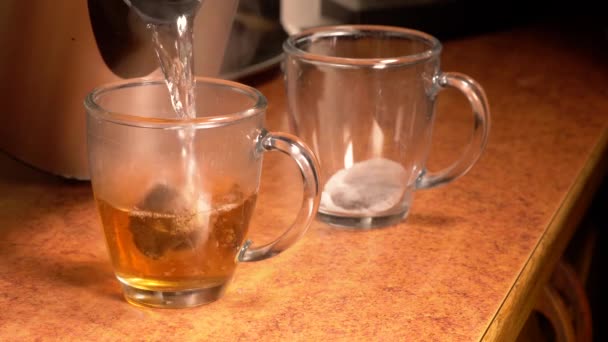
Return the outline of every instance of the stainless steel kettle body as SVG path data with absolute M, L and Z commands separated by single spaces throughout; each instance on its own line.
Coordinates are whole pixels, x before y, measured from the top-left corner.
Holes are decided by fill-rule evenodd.
M 88 179 L 85 122 L 83 99 L 90 90 L 101 84 L 131 77 L 161 77 L 146 28 L 135 13 L 121 0 L 58 1 L 52 0 L 26 1 L 16 0 L 1 0 L 0 5 L 0 148 L 14 157 L 42 170 L 70 178 Z M 220 70 L 238 0 L 205 0 L 195 22 L 195 71 L 196 75 L 217 76 Z

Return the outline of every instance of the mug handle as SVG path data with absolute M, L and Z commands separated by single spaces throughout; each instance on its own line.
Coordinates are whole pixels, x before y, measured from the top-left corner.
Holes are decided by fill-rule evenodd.
M 416 189 L 426 189 L 445 184 L 452 181 L 468 172 L 479 158 L 485 147 L 487 142 L 490 126 L 490 116 L 489 107 L 484 90 L 476 81 L 464 74 L 453 72 L 445 72 L 438 75 L 433 78 L 433 83 L 441 90 L 449 87 L 458 89 L 466 96 L 471 105 L 474 117 L 473 134 L 462 156 L 450 166 L 438 172 L 427 172 L 426 169 L 418 179 L 416 185 Z
M 300 238 L 307 230 L 315 216 L 320 202 L 318 174 L 318 162 L 312 152 L 301 140 L 294 136 L 289 134 L 263 131 L 259 143 L 263 152 L 272 151 L 277 151 L 282 152 L 290 156 L 297 164 L 300 170 L 303 182 L 303 198 L 301 207 L 292 225 L 275 240 L 265 245 L 251 249 L 252 240 L 245 241 L 238 255 L 238 261 L 243 262 L 257 261 L 266 259 L 276 255 L 282 252 L 297 242 Z

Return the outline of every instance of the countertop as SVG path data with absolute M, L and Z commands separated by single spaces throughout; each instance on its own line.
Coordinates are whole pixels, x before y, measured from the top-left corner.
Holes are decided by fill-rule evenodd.
M 489 142 L 481 159 L 467 175 L 446 186 L 417 192 L 410 217 L 404 223 L 387 228 L 363 232 L 335 229 L 316 221 L 300 242 L 279 256 L 259 262 L 239 265 L 235 278 L 222 300 L 200 307 L 180 310 L 143 309 L 125 303 L 111 269 L 89 183 L 65 180 L 41 172 L 0 153 L 0 341 L 46 340 L 342 340 L 462 341 L 514 339 L 530 310 L 537 292 L 559 257 L 606 170 L 606 149 L 608 145 L 608 60 L 605 53 L 608 42 L 559 30 L 533 26 L 451 40 L 444 45 L 443 70 L 465 72 L 485 87 L 493 115 Z M 292 220 L 302 194 L 298 172 L 286 157 L 274 153 L 265 157 L 262 185 L 250 237 L 258 243 L 269 239 Z M 454 159 L 468 137 L 472 122 L 466 101 L 454 91 L 440 95 L 430 167 L 438 168 Z M 272 130 L 289 130 L 282 80 L 276 73 L 253 83 L 269 98 L 268 127 Z

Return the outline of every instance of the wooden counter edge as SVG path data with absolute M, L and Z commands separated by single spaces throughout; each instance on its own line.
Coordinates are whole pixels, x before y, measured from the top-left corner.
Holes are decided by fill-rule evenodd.
M 482 336 L 481 341 L 515 341 L 533 308 L 543 286 L 548 280 L 554 268 L 567 246 L 583 216 L 588 208 L 596 192 L 594 188 L 600 185 L 602 178 L 608 167 L 608 129 L 604 129 L 587 162 L 582 169 L 561 205 L 553 217 L 547 229 L 541 238 L 516 281 Z

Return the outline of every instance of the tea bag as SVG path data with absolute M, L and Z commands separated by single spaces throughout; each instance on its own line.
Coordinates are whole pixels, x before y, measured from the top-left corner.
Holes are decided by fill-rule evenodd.
M 354 214 L 376 214 L 389 210 L 399 202 L 406 188 L 407 178 L 406 170 L 398 163 L 384 158 L 375 158 L 356 163 L 350 168 L 338 171 L 326 183 L 321 200 L 321 208 L 332 211 L 344 212 Z
M 143 200 L 139 203 L 129 216 L 129 228 L 132 234 L 136 247 L 145 255 L 153 259 L 157 259 L 161 257 L 168 251 L 188 248 L 193 249 L 202 238 L 206 238 L 209 222 L 209 204 L 202 200 L 192 203 L 176 190 L 165 185 L 159 184 L 151 189 Z

